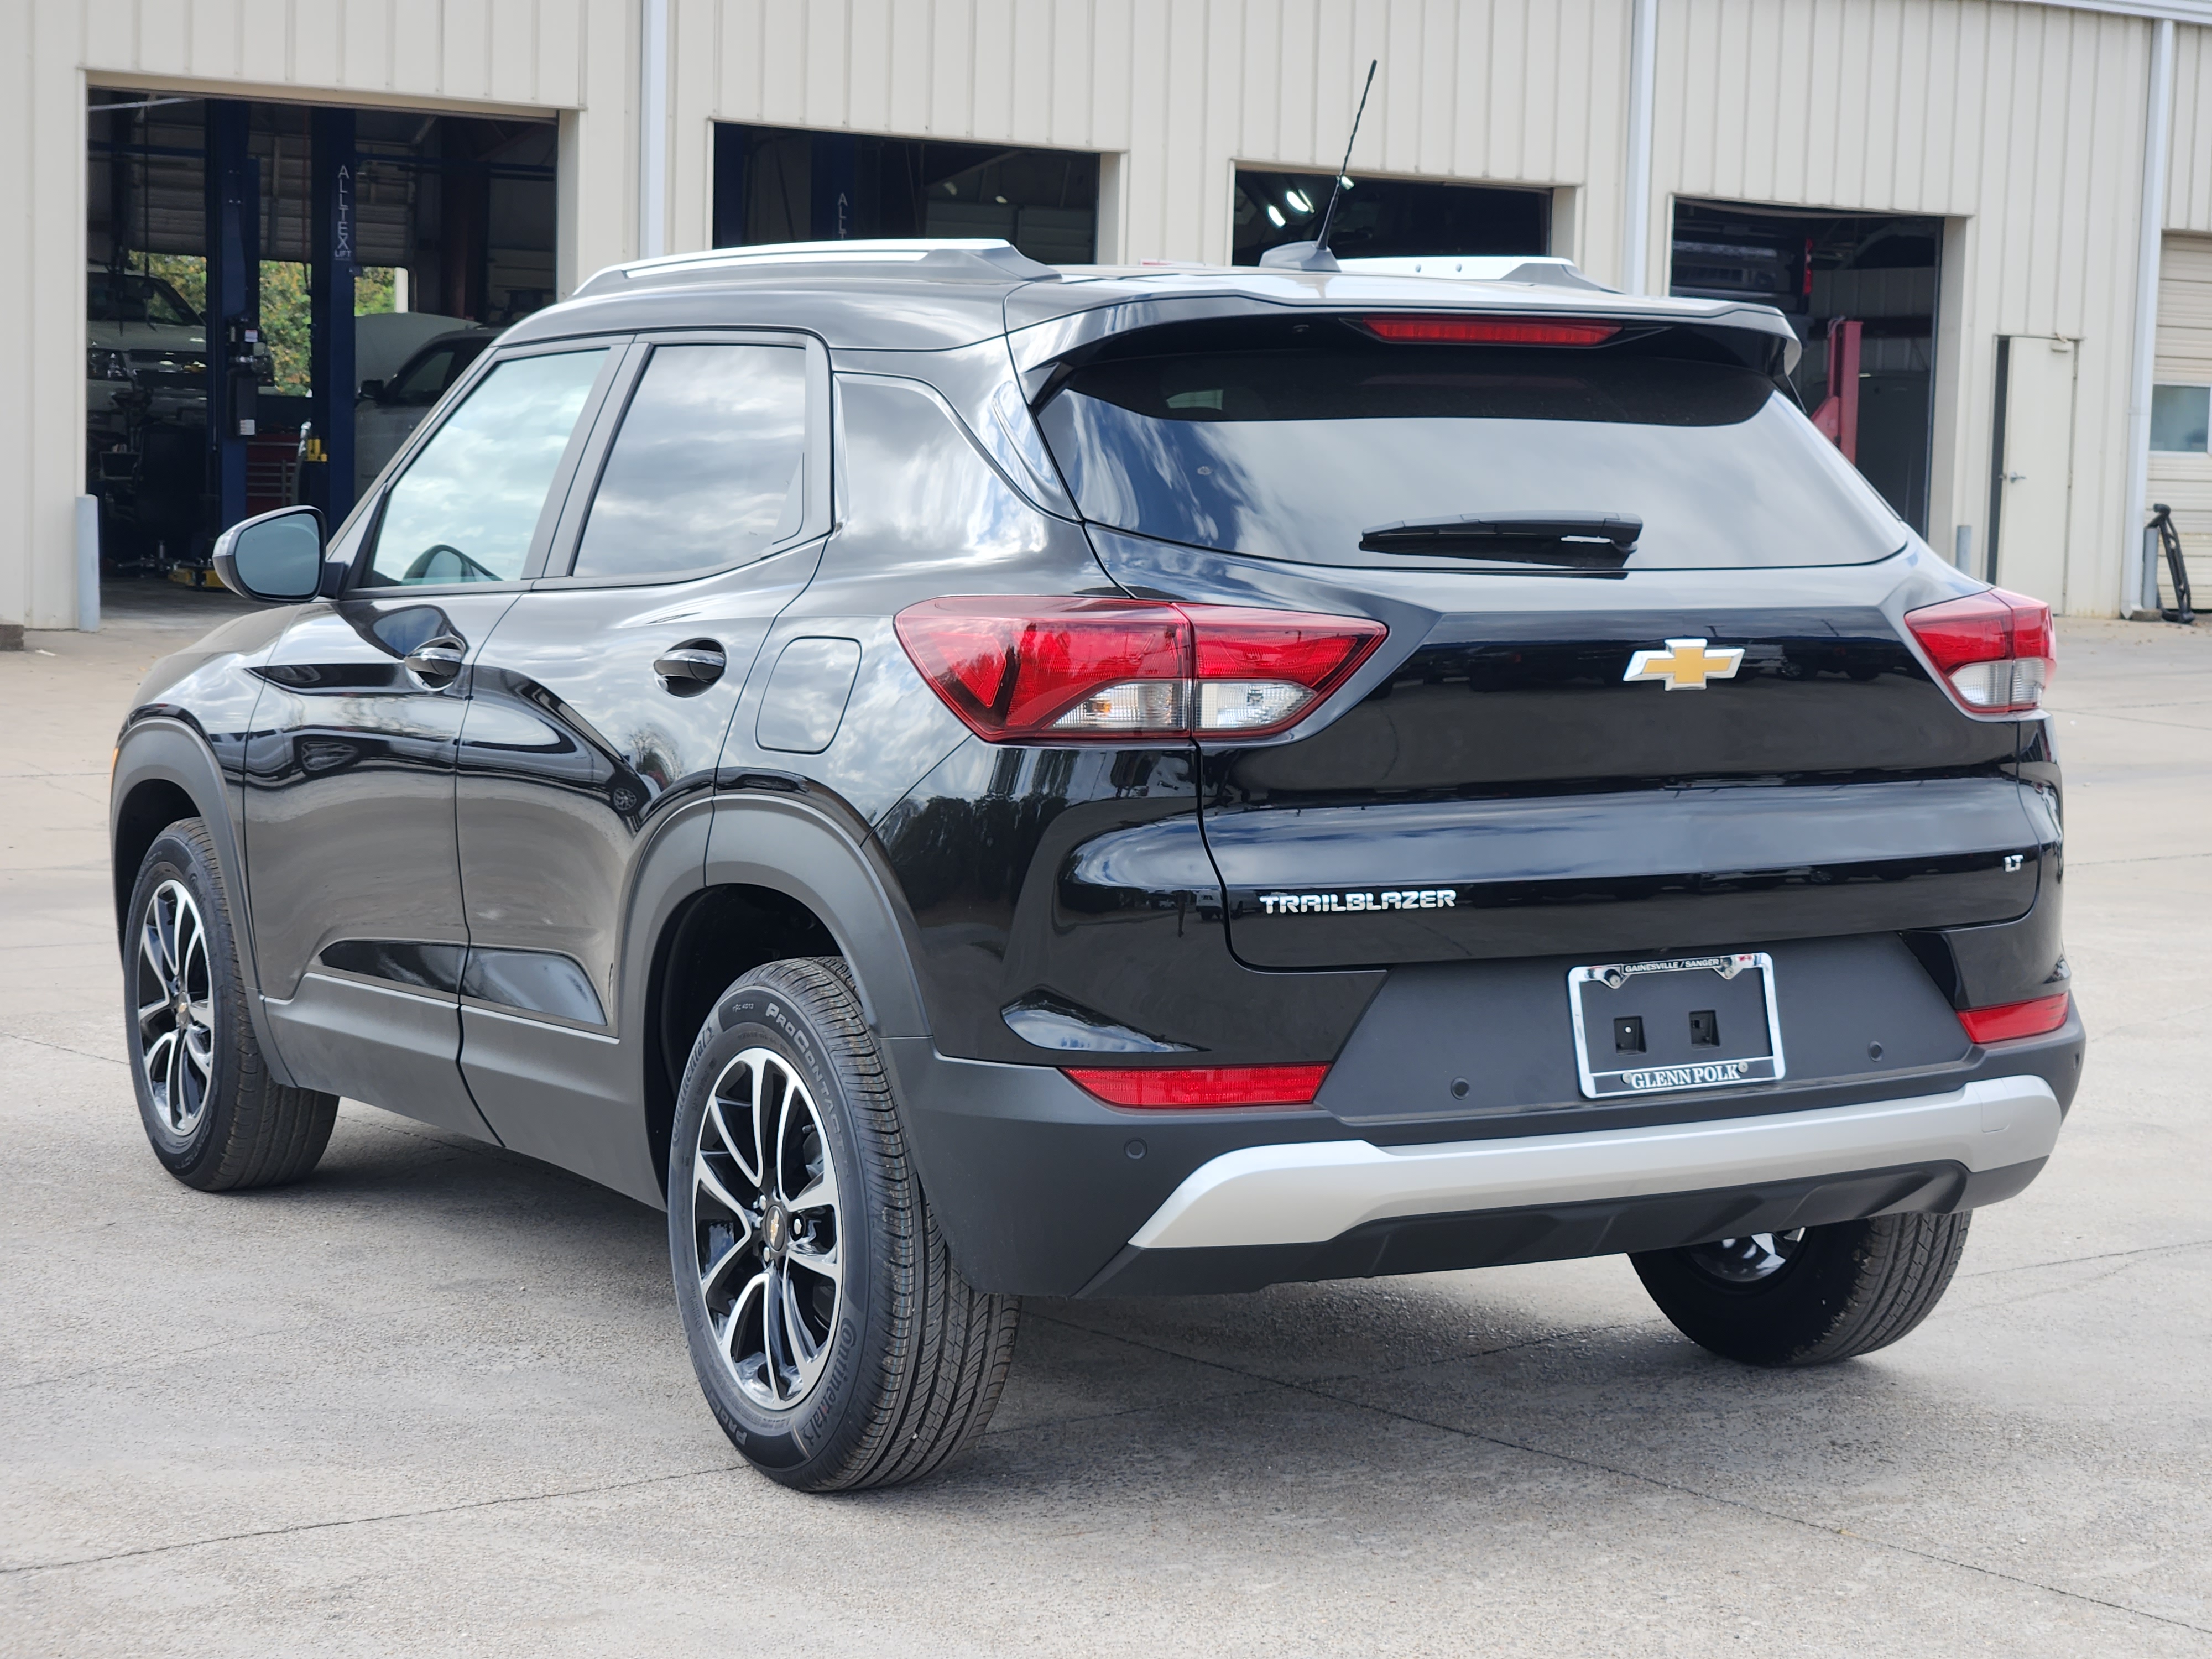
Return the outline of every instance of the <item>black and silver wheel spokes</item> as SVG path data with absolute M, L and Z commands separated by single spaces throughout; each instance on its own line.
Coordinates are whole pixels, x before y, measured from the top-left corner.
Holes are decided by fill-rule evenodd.
M 205 926 L 192 896 L 180 883 L 169 879 L 155 890 L 143 917 L 132 977 L 137 1055 L 156 1112 L 166 1129 L 179 1138 L 189 1136 L 199 1123 L 211 1089 L 214 1037 L 211 975 Z
M 693 1163 L 696 1267 L 716 1346 L 737 1383 L 753 1401 L 769 1409 L 789 1409 L 811 1390 L 827 1361 L 842 1293 L 839 1194 L 818 1109 L 791 1067 L 774 1051 L 756 1047 L 738 1054 L 716 1079 L 702 1118 Z
M 1691 1247 L 1687 1254 L 1703 1272 L 1728 1284 L 1751 1285 L 1768 1280 L 1785 1268 L 1800 1250 L 1805 1236 L 1802 1229 L 1780 1233 L 1756 1233 Z

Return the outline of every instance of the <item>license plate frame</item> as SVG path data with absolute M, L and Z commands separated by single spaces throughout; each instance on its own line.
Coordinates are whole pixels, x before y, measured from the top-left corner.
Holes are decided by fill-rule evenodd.
M 1578 1076 L 1583 1097 L 1593 1100 L 1615 1100 L 1698 1089 L 1729 1088 L 1780 1081 L 1787 1075 L 1771 956 L 1759 951 L 1576 966 L 1566 975 Z M 1755 974 L 1763 1005 L 1765 1054 L 1741 1052 L 1749 1045 L 1739 1041 L 1706 1060 L 1653 1060 L 1601 1071 L 1592 1061 L 1592 1017 L 1586 1010 L 1589 988 L 1615 994 L 1651 976 L 1710 973 L 1731 986 L 1746 972 Z M 1641 1013 L 1622 1006 L 1620 1013 L 1641 1019 Z

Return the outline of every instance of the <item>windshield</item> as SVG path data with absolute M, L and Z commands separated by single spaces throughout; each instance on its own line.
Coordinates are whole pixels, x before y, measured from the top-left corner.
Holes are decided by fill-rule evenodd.
M 114 323 L 149 323 L 182 326 L 198 326 L 200 319 L 172 286 L 159 278 L 137 274 L 100 272 L 89 276 L 88 320 Z
M 385 401 L 394 404 L 428 406 L 434 403 L 454 378 L 457 353 L 453 345 L 441 345 L 418 355 L 396 378 L 386 392 Z
M 1086 518 L 1121 529 L 1182 543 L 1310 562 L 1373 565 L 1405 562 L 1389 552 L 1360 550 L 1362 538 L 1379 527 L 1498 515 L 1638 518 L 1645 527 L 1627 569 L 1861 563 L 1891 556 L 1905 543 L 1905 526 L 1770 378 L 1735 364 L 1657 355 L 1650 349 L 1382 344 L 1340 329 L 1319 346 L 1127 356 L 1078 368 L 1039 412 L 1040 423 Z

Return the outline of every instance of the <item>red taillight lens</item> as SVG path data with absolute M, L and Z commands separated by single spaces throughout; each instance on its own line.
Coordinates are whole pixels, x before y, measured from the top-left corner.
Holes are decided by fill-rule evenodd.
M 1362 618 L 1154 601 L 1016 597 L 943 599 L 910 606 L 894 619 L 898 637 L 924 678 L 972 732 L 994 742 L 1264 735 L 1284 729 L 1343 683 L 1388 635 L 1384 624 Z
M 1519 319 L 1445 315 L 1370 314 L 1361 319 L 1367 331 L 1383 341 L 1405 343 L 1482 343 L 1557 346 L 1589 346 L 1601 343 L 1621 332 L 1620 325 L 1587 321 Z
M 2049 605 L 2027 597 L 1995 589 L 1907 612 L 1905 623 L 1935 664 L 1959 702 L 1973 713 L 2000 714 L 2036 709 L 2055 670 L 2055 636 Z
M 1149 1109 L 1181 1109 L 1267 1105 L 1307 1105 L 1312 1103 L 1329 1068 L 1324 1064 L 1163 1068 L 1065 1068 L 1065 1074 L 1097 1097 L 1115 1106 Z
M 1132 695 L 1126 714 L 1156 714 L 1181 727 L 1181 687 L 1188 672 L 1188 627 L 1174 606 L 1160 603 L 1041 597 L 1012 602 L 991 599 L 943 599 L 912 607 L 895 617 L 896 632 L 918 669 L 950 708 L 980 736 L 1000 737 L 1041 732 L 1065 718 L 1097 720 L 1101 711 L 1081 708 L 1086 700 L 1116 684 L 1156 688 L 1150 695 L 1161 707 L 1147 711 L 1143 692 Z
M 1959 1012 L 1958 1017 L 1971 1041 L 1978 1044 L 2046 1034 L 2063 1027 L 2069 1014 L 2070 994 L 2062 993 L 2008 1005 Z

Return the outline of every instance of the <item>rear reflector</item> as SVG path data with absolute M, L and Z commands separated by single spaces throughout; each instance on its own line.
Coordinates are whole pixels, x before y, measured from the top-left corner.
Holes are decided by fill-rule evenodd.
M 1516 319 L 1449 315 L 1370 314 L 1361 319 L 1367 330 L 1379 338 L 1390 343 L 1517 344 L 1557 346 L 1589 346 L 1601 343 L 1621 332 L 1620 325 L 1587 321 Z
M 2064 1025 L 2069 1012 L 2070 994 L 2062 993 L 2008 1005 L 1959 1012 L 1958 1017 L 1971 1041 L 1978 1044 L 2046 1034 Z
M 1311 1104 L 1328 1070 L 1327 1064 L 1164 1068 L 1065 1068 L 1065 1074 L 1102 1101 L 1121 1107 L 1153 1109 L 1200 1109 L 1213 1107 Z
M 2049 607 L 2040 601 L 1993 587 L 1988 591 L 1907 612 L 1905 623 L 1939 670 L 1955 699 L 1971 712 L 1988 714 L 2035 710 L 2055 671 L 2055 639 Z
M 1388 635 L 1384 624 L 1367 619 L 1249 608 L 1103 599 L 994 597 L 937 599 L 910 606 L 896 617 L 897 636 L 922 677 L 969 729 L 989 742 L 1056 743 L 1073 739 L 1175 738 L 1193 736 L 1262 736 L 1287 728 L 1348 678 Z

